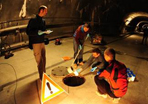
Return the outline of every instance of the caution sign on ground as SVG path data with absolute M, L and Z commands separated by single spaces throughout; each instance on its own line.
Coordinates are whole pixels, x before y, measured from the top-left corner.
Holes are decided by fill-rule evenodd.
M 43 74 L 43 78 L 41 90 L 41 102 L 43 103 L 47 101 L 60 94 L 65 91 L 63 90 L 65 89 L 63 89 L 57 84 L 45 73 Z

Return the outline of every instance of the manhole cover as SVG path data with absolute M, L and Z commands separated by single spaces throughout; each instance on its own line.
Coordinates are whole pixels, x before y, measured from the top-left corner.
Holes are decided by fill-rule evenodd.
M 73 87 L 82 85 L 85 81 L 85 78 L 82 76 L 75 76 L 72 74 L 67 75 L 65 78 L 63 78 L 64 85 L 65 84 L 69 86 L 72 86 Z
M 60 67 L 57 67 L 51 70 L 53 71 L 50 73 L 54 76 L 61 76 L 62 77 L 67 75 L 68 74 L 69 74 L 67 70 L 67 67 L 62 66 L 58 66 Z

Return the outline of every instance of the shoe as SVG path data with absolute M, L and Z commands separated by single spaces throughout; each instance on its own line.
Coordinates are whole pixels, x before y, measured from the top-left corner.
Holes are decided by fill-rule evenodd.
M 9 55 L 4 55 L 6 56 L 3 58 L 7 59 L 11 57 Z
M 5 54 L 5 59 L 7 59 L 13 56 L 15 54 L 9 53 L 7 54 Z
M 73 73 L 72 67 L 68 67 L 67 70 L 68 73 Z
M 81 66 L 85 64 L 82 62 L 79 63 L 80 67 Z
M 101 94 L 97 91 L 96 90 L 96 94 L 101 97 L 106 98 L 107 98 L 107 94 Z
M 77 68 L 77 64 L 74 64 L 73 68 L 74 67 L 75 70 Z
M 14 56 L 14 54 L 10 53 L 10 57 Z
M 122 98 L 113 98 L 113 103 L 119 103 L 119 100 Z

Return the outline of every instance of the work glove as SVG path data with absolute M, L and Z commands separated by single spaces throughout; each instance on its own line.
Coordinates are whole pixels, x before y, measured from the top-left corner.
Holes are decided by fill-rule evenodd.
M 79 45 L 79 49 L 81 50 L 82 49 L 82 45 Z
M 74 71 L 75 76 L 78 76 L 80 71 L 82 70 L 80 69 L 78 69 Z
M 90 37 L 90 34 L 88 32 L 87 37 Z
M 98 75 L 102 72 L 98 71 L 97 74 Z
M 90 70 L 92 72 L 93 72 L 98 68 L 96 67 L 95 67 Z

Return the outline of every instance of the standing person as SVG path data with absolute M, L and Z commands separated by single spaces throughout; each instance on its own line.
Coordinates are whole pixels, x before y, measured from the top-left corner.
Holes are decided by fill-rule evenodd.
M 104 58 L 102 53 L 99 48 L 96 48 L 92 50 L 92 54 L 86 62 L 85 64 L 84 62 L 84 64 L 81 68 L 76 70 L 74 73 L 76 75 L 78 75 L 78 73 L 88 68 L 89 67 L 92 69 L 89 71 L 94 72 L 95 70 L 99 70 L 97 71 L 100 72 L 105 68 L 106 64 L 106 62 Z
M 26 31 L 29 37 L 29 46 L 32 50 L 33 49 L 34 54 L 36 62 L 37 62 L 37 64 L 39 75 L 40 80 L 42 80 L 43 71 L 44 72 L 46 72 L 45 68 L 46 62 L 45 48 L 44 39 L 44 35 L 46 34 L 40 34 L 39 31 L 45 31 L 45 33 L 49 34 L 48 33 L 48 31 L 46 31 L 45 21 L 44 22 L 43 18 L 47 13 L 47 7 L 43 5 L 39 7 L 38 13 L 35 18 L 30 19 L 29 23 L 28 24 L 27 29 Z
M 74 68 L 77 68 L 78 63 L 79 65 L 83 65 L 83 54 L 84 44 L 83 46 L 86 36 L 89 36 L 88 32 L 89 34 L 90 25 L 86 23 L 85 24 L 78 27 L 74 34 L 73 44 L 74 50 L 74 59 L 78 53 L 78 50 L 81 50 L 79 54 L 74 63 Z
M 103 97 L 106 98 L 107 96 L 108 95 L 113 98 L 117 98 L 116 101 L 117 101 L 126 94 L 127 90 L 128 83 L 127 78 L 127 73 L 125 65 L 120 62 L 118 62 L 115 58 L 115 53 L 114 49 L 110 48 L 107 48 L 104 53 L 104 57 L 107 62 L 109 63 L 107 67 L 98 75 L 96 75 L 94 79 L 98 89 L 97 95 L 98 93 L 98 95 Z

